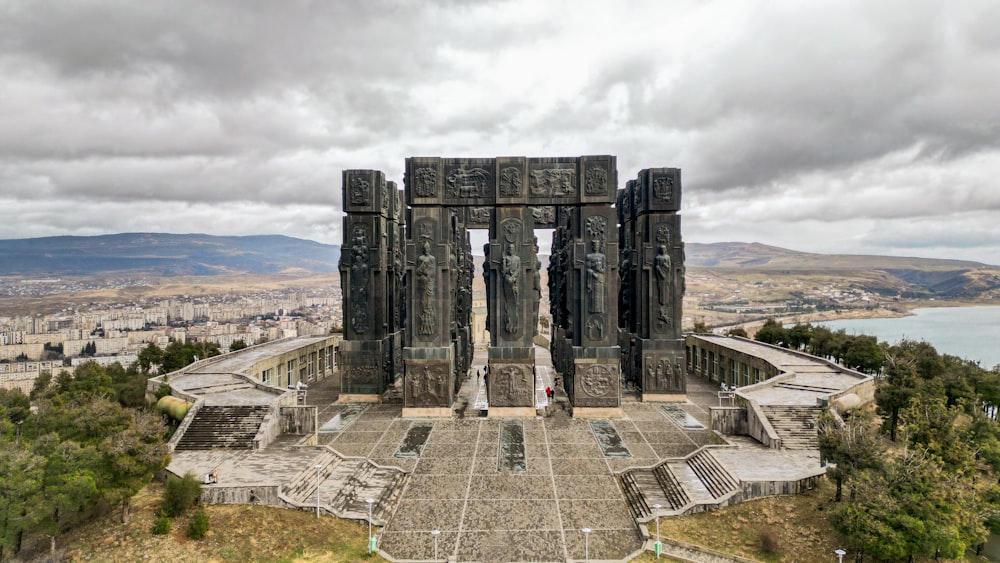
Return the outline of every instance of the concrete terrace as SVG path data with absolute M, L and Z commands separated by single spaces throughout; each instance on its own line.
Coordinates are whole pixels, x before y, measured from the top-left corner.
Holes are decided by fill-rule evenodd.
M 714 500 L 701 479 L 680 460 L 692 456 L 708 459 L 739 482 L 807 479 L 823 473 L 816 451 L 768 450 L 752 439 L 735 438 L 725 442 L 710 430 L 710 407 L 718 405 L 717 387 L 696 378 L 688 378 L 688 403 L 672 403 L 705 428 L 684 428 L 657 403 L 641 403 L 631 396 L 623 397 L 623 418 L 597 420 L 573 418 L 563 408 L 564 394 L 557 393 L 555 405 L 549 405 L 543 391 L 553 377 L 551 368 L 540 366 L 536 404 L 546 415 L 522 420 L 478 417 L 484 402 L 483 384 L 474 374 L 484 366 L 485 354 L 478 349 L 470 377 L 463 383 L 455 406 L 458 416 L 450 419 L 402 419 L 402 404 L 338 404 L 334 378 L 310 385 L 306 402 L 318 406 L 321 429 L 317 445 L 297 445 L 291 436 L 283 436 L 263 450 L 176 451 L 169 470 L 177 474 L 219 471 L 219 500 L 226 502 L 222 489 L 254 489 L 256 498 L 229 501 L 292 505 L 286 499 L 297 498 L 299 508 L 314 509 L 317 487 L 324 513 L 367 520 L 365 497 L 377 497 L 375 516 L 381 553 L 396 561 L 428 561 L 433 559 L 433 530 L 437 529 L 439 560 L 474 561 L 583 561 L 584 555 L 583 527 L 590 527 L 589 550 L 592 560 L 624 560 L 650 545 L 644 522 L 654 516 L 639 517 L 619 481 L 626 470 L 644 470 L 660 465 L 672 465 L 692 499 Z M 512 423 L 523 436 L 524 466 L 513 469 L 506 465 L 501 435 Z M 594 425 L 610 424 L 629 456 L 606 455 Z M 405 457 L 397 456 L 416 428 L 426 433 L 426 441 Z M 285 502 L 267 502 L 265 490 L 280 491 Z M 315 465 L 324 468 L 317 485 Z M 539 348 L 540 365 L 548 354 Z M 661 517 L 677 513 L 664 508 Z M 357 481 L 371 479 L 369 488 Z M 208 374 L 189 374 L 192 379 Z

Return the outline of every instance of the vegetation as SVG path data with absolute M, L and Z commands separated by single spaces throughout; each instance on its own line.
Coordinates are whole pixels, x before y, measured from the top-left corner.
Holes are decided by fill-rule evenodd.
M 175 517 L 180 515 L 190 507 L 197 503 L 201 497 L 202 487 L 200 481 L 191 474 L 186 474 L 180 478 L 172 478 L 167 480 L 163 503 L 162 512 L 169 517 Z
M 58 536 L 110 508 L 121 507 L 120 520 L 128 521 L 131 497 L 152 479 L 153 473 L 166 465 L 169 453 L 163 440 L 165 427 L 159 416 L 147 411 L 122 406 L 115 380 L 123 376 L 115 369 L 106 369 L 93 363 L 81 365 L 73 376 L 63 371 L 56 379 L 40 378 L 32 393 L 35 411 L 28 408 L 29 398 L 18 391 L 0 390 L 0 561 L 16 556 L 27 540 L 47 537 L 54 553 Z
M 203 506 L 199 506 L 189 520 L 189 524 L 187 532 L 188 537 L 198 540 L 202 540 L 209 528 L 209 521 L 208 516 Z

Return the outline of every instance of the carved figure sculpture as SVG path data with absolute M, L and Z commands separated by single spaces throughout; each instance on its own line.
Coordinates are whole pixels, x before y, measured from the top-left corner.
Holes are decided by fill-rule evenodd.
M 417 289 L 422 310 L 418 316 L 419 322 L 418 333 L 424 335 L 434 334 L 436 322 L 436 310 L 434 304 L 434 299 L 436 291 L 436 258 L 430 253 L 430 242 L 424 241 L 422 247 L 422 254 L 417 259 L 415 271 L 417 282 Z
M 605 254 L 599 250 L 599 241 L 591 240 L 592 248 L 592 252 L 586 255 L 587 281 L 586 289 L 588 297 L 588 311 L 591 313 L 605 313 L 606 277 L 607 262 Z
M 671 273 L 671 261 L 665 245 L 658 246 L 658 253 L 655 259 L 655 271 L 657 283 L 657 302 L 661 305 L 667 305 L 670 299 L 669 292 L 669 281 Z
M 501 272 L 503 279 L 504 315 L 505 329 L 511 335 L 517 334 L 519 330 L 519 315 L 518 306 L 521 263 L 520 258 L 515 252 L 514 244 L 508 244 L 506 253 L 503 257 L 501 265 Z
M 365 333 L 368 329 L 368 286 L 370 278 L 369 248 L 367 244 L 367 238 L 363 229 L 356 228 L 352 242 L 351 253 L 352 257 L 351 266 L 351 287 L 352 327 L 356 333 Z

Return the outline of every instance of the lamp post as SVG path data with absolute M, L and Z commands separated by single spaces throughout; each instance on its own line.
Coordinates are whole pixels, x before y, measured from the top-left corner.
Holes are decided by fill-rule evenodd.
M 834 553 L 837 555 L 838 559 L 838 563 L 842 563 L 843 556 L 846 554 L 846 551 L 842 549 L 836 549 Z
M 438 559 L 438 537 L 441 533 L 439 529 L 435 529 L 431 531 L 433 537 L 434 547 L 434 562 L 437 563 Z
M 320 464 L 315 465 L 316 473 L 316 517 L 319 518 L 320 516 L 320 472 L 323 466 Z
M 581 530 L 585 537 L 585 562 L 589 562 L 589 535 L 592 530 L 588 527 L 586 527 Z
M 654 551 L 656 555 L 656 559 L 659 559 L 662 552 L 662 544 L 660 540 L 659 533 L 659 511 L 662 505 L 658 503 L 653 505 L 653 507 L 656 512 L 656 538 L 654 542 Z
M 373 552 L 374 548 L 374 545 L 372 533 L 372 512 L 373 504 L 375 500 L 371 498 L 367 498 L 366 502 L 368 506 L 368 533 L 369 537 L 368 544 L 368 550 L 369 554 Z

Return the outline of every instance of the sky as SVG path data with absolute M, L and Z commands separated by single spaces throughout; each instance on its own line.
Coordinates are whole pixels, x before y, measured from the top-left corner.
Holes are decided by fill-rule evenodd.
M 1000 1 L 982 0 L 503 1 L 171 1 L 0 0 L 0 239 L 135 232 L 203 233 L 219 235 L 282 234 L 333 244 L 341 243 L 341 170 L 376 168 L 401 185 L 406 156 L 468 157 L 617 155 L 619 186 L 647 167 L 682 168 L 684 239 L 689 242 L 757 242 L 810 252 L 958 258 L 1000 265 Z

